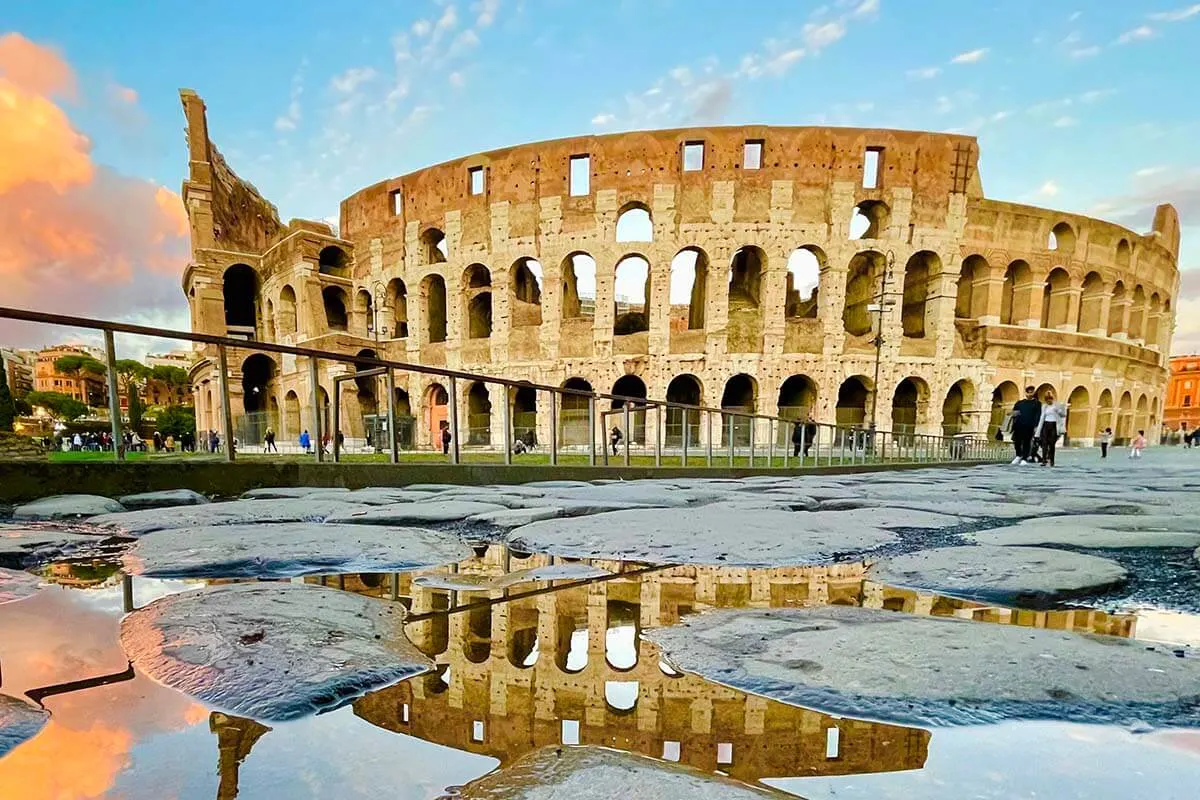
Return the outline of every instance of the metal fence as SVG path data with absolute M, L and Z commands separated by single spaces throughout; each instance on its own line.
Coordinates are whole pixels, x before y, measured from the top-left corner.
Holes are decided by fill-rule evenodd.
M 614 458 L 629 465 L 635 457 L 657 465 L 692 465 L 800 468 L 806 466 L 1008 460 L 1008 448 L 981 434 L 942 436 L 874 429 L 862 426 L 862 413 L 832 425 L 809 422 L 807 407 L 785 407 L 778 416 L 757 413 L 746 407 L 720 408 L 558 387 L 449 369 L 309 348 L 0 307 L 0 318 L 103 331 L 110 383 L 115 383 L 115 333 L 214 345 L 220 408 L 219 452 L 230 462 L 241 454 L 266 452 L 265 433 L 273 424 L 267 412 L 236 413 L 231 406 L 227 353 L 230 348 L 307 358 L 309 402 L 303 427 L 310 430 L 311 447 L 305 452 L 292 437 L 295 431 L 275 431 L 277 453 L 309 453 L 316 461 L 339 460 L 349 444 L 341 437 L 339 384 L 372 376 L 386 381 L 387 408 L 362 417 L 365 439 L 354 446 L 360 451 L 388 452 L 391 462 L 399 462 L 401 452 L 423 446 L 436 452 L 444 448 L 450 464 L 470 460 L 497 460 L 507 464 L 526 451 L 546 454 L 550 464 L 559 464 L 560 455 L 585 456 L 587 465 L 610 464 Z M 446 384 L 445 420 L 424 408 L 414 416 L 397 405 L 396 372 L 436 376 Z M 483 413 L 460 407 L 461 387 L 474 383 L 505 388 L 504 397 L 518 390 L 537 399 L 518 411 L 507 401 Z M 352 371 L 333 377 L 332 421 L 321 398 L 320 365 L 323 360 L 352 366 Z M 114 440 L 122 441 L 117 387 L 110 385 L 110 412 Z M 117 448 L 115 458 L 124 459 L 123 449 Z

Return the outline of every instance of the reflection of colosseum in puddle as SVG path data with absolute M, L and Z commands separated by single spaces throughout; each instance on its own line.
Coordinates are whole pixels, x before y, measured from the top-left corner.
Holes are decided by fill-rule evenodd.
M 872 305 L 887 281 L 876 417 L 880 426 L 924 433 L 983 431 L 999 423 L 1025 384 L 1054 389 L 1072 408 L 1067 432 L 1079 442 L 1110 425 L 1120 438 L 1158 427 L 1178 284 L 1179 221 L 1173 206 L 1159 206 L 1145 235 L 1103 220 L 985 198 L 973 136 L 880 130 L 751 126 L 657 131 L 562 139 L 476 154 L 374 184 L 342 201 L 338 235 L 325 222 L 281 221 L 273 207 L 232 171 L 209 140 L 204 102 L 184 90 L 191 169 L 184 187 L 194 253 L 184 279 L 195 331 L 315 347 L 584 389 L 797 416 L 811 410 L 819 422 L 860 424 L 869 419 L 875 358 Z M 310 386 L 306 359 L 256 354 L 251 344 L 230 354 L 235 411 L 244 445 L 272 424 L 285 444 L 310 423 L 311 397 L 327 404 L 338 365 L 322 363 L 317 387 Z M 514 428 L 550 442 L 547 397 L 478 383 L 459 386 L 460 444 L 490 448 L 502 442 L 500 405 L 507 402 Z M 447 387 L 435 377 L 400 374 L 396 397 L 405 444 L 429 446 L 447 412 Z M 351 441 L 388 405 L 373 379 L 346 383 L 341 418 Z M 199 428 L 216 426 L 215 368 L 210 347 L 192 371 Z M 560 444 L 587 442 L 586 413 L 567 402 L 558 410 Z M 635 442 L 653 441 L 655 421 L 638 419 L 630 432 Z M 683 440 L 683 420 L 666 418 L 666 444 Z M 693 420 L 692 441 L 708 436 Z
M 1031 626 L 1058 628 L 1130 636 L 1133 619 L 1091 610 L 1026 612 L 883 586 L 865 579 L 862 563 L 831 566 L 757 569 L 687 566 L 588 583 L 526 584 L 491 593 L 438 590 L 415 585 L 409 575 L 398 576 L 394 592 L 418 619 L 407 626 L 408 636 L 438 663 L 438 672 L 367 695 L 354 704 L 356 714 L 383 728 L 510 762 L 535 748 L 563 743 L 597 744 L 667 758 L 750 781 L 768 777 L 853 774 L 921 768 L 928 753 L 929 731 L 840 718 L 776 702 L 674 671 L 662 661 L 655 645 L 638 637 L 640 629 L 674 624 L 681 616 L 713 607 L 783 607 L 847 604 Z M 553 563 L 548 555 L 516 559 L 498 546 L 456 567 L 457 573 L 494 576 L 513 570 Z M 327 580 L 352 591 L 388 598 L 394 587 L 389 575 L 362 575 Z M 595 561 L 613 573 L 631 569 L 621 562 Z

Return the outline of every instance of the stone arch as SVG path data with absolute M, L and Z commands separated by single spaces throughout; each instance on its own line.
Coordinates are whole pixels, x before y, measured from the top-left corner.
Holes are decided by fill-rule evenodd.
M 940 258 L 932 251 L 921 251 L 912 255 L 906 265 L 904 272 L 902 316 L 903 335 L 908 338 L 925 338 L 927 325 L 929 288 L 935 276 L 941 272 Z
M 971 412 L 975 402 L 976 391 L 973 383 L 967 379 L 960 379 L 950 387 L 943 402 L 942 411 L 942 435 L 947 436 L 952 436 L 971 430 Z
M 877 251 L 863 251 L 858 253 L 851 259 L 847 272 L 843 321 L 844 330 L 851 335 L 858 336 L 869 334 L 873 328 L 872 312 L 868 308 L 871 304 L 877 291 L 878 284 L 886 263 L 885 257 Z
M 675 376 L 668 385 L 665 399 L 669 402 L 695 406 L 702 405 L 703 391 L 701 382 L 697 376 L 685 373 Z M 682 447 L 685 430 L 685 409 L 669 406 L 666 410 L 666 427 L 665 442 L 668 447 Z M 687 412 L 686 417 L 686 429 L 688 446 L 698 446 L 700 442 L 701 412 Z
M 842 382 L 839 387 L 835 413 L 836 424 L 840 427 L 862 427 L 867 421 L 867 408 L 871 382 L 866 376 L 851 376 Z
M 353 311 L 357 330 L 365 331 L 368 335 L 374 333 L 375 320 L 373 299 L 369 291 L 364 288 L 355 292 Z
M 1141 432 L 1149 430 L 1149 401 L 1147 395 L 1143 394 L 1138 397 L 1135 409 L 1134 432 Z
M 1012 381 L 1004 381 L 993 389 L 990 418 L 987 433 L 989 440 L 994 439 L 996 432 L 1002 429 L 1006 417 L 1021 396 L 1021 391 L 1017 384 Z
M 687 247 L 680 250 L 672 260 L 670 267 L 669 300 L 671 310 L 670 319 L 670 328 L 672 332 L 679 330 L 703 330 L 705 323 L 705 316 L 709 262 L 707 255 L 703 250 L 697 247 Z M 686 316 L 681 312 L 686 304 Z
M 758 246 L 743 246 L 734 253 L 729 271 L 728 290 L 728 301 L 731 314 L 737 309 L 746 308 L 758 309 L 761 304 L 762 281 L 766 263 L 765 253 Z
M 1132 248 L 1128 239 L 1124 238 L 1119 240 L 1116 248 L 1114 262 L 1119 269 L 1126 270 L 1130 268 L 1131 262 Z
M 269 298 L 266 302 L 266 310 L 264 316 L 264 332 L 265 340 L 269 342 L 276 341 L 275 305 Z
M 539 658 L 539 644 L 538 640 L 539 614 L 537 599 L 532 597 L 510 600 L 506 605 L 508 616 L 507 651 L 510 664 L 517 669 L 526 669 L 535 665 Z
M 1149 298 L 1148 309 L 1145 319 L 1145 342 L 1148 347 L 1153 347 L 1159 345 L 1159 337 L 1160 321 L 1162 314 L 1162 302 L 1160 296 L 1157 292 L 1153 292 Z
M 751 376 L 745 373 L 740 373 L 731 377 L 726 381 L 721 400 L 721 408 L 746 414 L 756 413 L 757 409 L 758 390 L 757 381 Z M 730 420 L 733 426 L 733 438 L 732 443 L 736 446 L 746 446 L 750 444 L 753 425 L 749 417 L 725 416 L 722 429 L 726 445 L 730 444 L 728 436 Z
M 376 393 L 377 376 L 355 377 L 359 407 L 364 415 L 378 415 L 378 404 Z M 377 354 L 375 350 L 367 348 L 358 351 L 357 356 L 361 358 L 376 358 Z M 354 367 L 356 373 L 371 368 L 356 365 Z
M 538 428 L 537 391 L 535 387 L 525 382 L 520 382 L 512 393 L 512 410 L 513 437 L 523 439 L 528 443 L 530 439 L 536 446 Z
M 1115 428 L 1115 423 L 1113 417 L 1113 394 L 1111 390 L 1106 388 L 1101 392 L 1097 406 L 1097 417 L 1095 426 L 1097 431 L 1102 431 L 1107 428 Z
M 561 398 L 560 421 L 560 442 L 564 445 L 573 446 L 587 445 L 592 439 L 593 434 L 589 424 L 589 397 L 564 393 Z M 590 382 L 581 377 L 572 377 L 563 382 L 562 388 L 592 393 L 593 388 Z
M 425 431 L 434 450 L 441 451 L 441 431 L 444 424 L 448 424 L 448 410 L 449 396 L 447 391 L 441 383 L 435 382 L 428 385 L 423 394 L 422 401 L 422 408 Z
M 266 411 L 269 407 L 268 398 L 271 394 L 270 385 L 277 374 L 277 367 L 273 358 L 261 353 L 254 353 L 247 357 L 241 364 L 243 396 L 243 410 L 248 414 Z M 252 441 L 261 441 L 261 436 L 256 436 Z
M 1069 257 L 1075 253 L 1077 237 L 1074 228 L 1066 222 L 1058 222 L 1051 230 L 1048 236 L 1047 249 L 1051 251 L 1062 253 Z
M 1056 330 L 1068 325 L 1070 308 L 1070 296 L 1071 292 L 1070 277 L 1066 270 L 1060 267 L 1052 270 L 1049 274 L 1043 286 L 1043 294 L 1041 328 Z
M 777 400 L 777 416 L 789 420 L 802 420 L 814 412 L 818 397 L 818 390 L 815 381 L 807 375 L 801 374 L 794 374 L 785 379 L 780 387 Z
M 594 318 L 596 291 L 596 261 L 586 252 L 574 252 L 564 257 L 561 268 L 563 284 L 562 291 L 562 319 Z
M 963 260 L 957 284 L 955 312 L 956 319 L 978 319 L 987 315 L 988 296 L 987 281 L 991 268 L 983 256 L 975 254 Z
M 651 274 L 648 260 L 640 254 L 631 254 L 622 258 L 617 264 L 614 270 L 614 335 L 626 335 L 649 330 L 649 299 L 651 295 Z M 619 286 L 624 283 L 629 294 L 623 297 Z
M 852 214 L 849 226 L 849 238 L 853 240 L 874 239 L 883 238 L 890 224 L 890 209 L 884 202 L 876 200 L 866 200 L 856 205 Z
M 820 274 L 827 267 L 827 257 L 822 249 L 814 245 L 803 245 L 790 254 L 787 264 L 787 275 L 785 309 L 785 318 L 811 319 L 818 319 Z
M 610 597 L 606 604 L 605 661 L 610 669 L 620 672 L 626 672 L 636 668 L 638 660 L 638 642 L 640 631 L 640 604 L 614 599 Z
M 1090 395 L 1087 388 L 1081 385 L 1076 387 L 1069 396 L 1067 401 L 1068 413 L 1065 432 L 1070 442 L 1091 437 L 1091 410 Z
M 632 399 L 627 401 L 613 400 L 611 408 L 615 410 L 623 408 L 623 402 L 628 402 L 631 410 L 630 423 L 631 430 L 627 431 L 623 430 L 624 424 L 622 415 L 613 415 L 608 418 L 616 422 L 610 423 L 621 427 L 630 444 L 646 442 L 646 415 L 644 401 L 648 396 L 645 382 L 637 375 L 627 374 L 619 378 L 613 385 L 611 394 Z
M 1033 278 L 1031 266 L 1025 260 L 1015 260 L 1007 267 L 1002 287 L 1001 324 L 1014 325 L 1023 325 L 1030 317 L 1033 286 Z
M 1127 305 L 1126 290 L 1124 283 L 1118 279 L 1113 288 L 1110 301 L 1110 307 L 1107 324 L 1107 336 L 1113 336 L 1119 333 L 1125 333 L 1126 329 L 1124 317 L 1124 312 Z
M 631 201 L 622 206 L 618 213 L 615 229 L 615 241 L 620 242 L 648 242 L 653 241 L 653 223 L 650 209 L 646 204 L 639 201 Z
M 322 297 L 327 326 L 329 330 L 340 331 L 348 331 L 347 299 L 346 292 L 339 286 L 325 286 L 322 290 Z
M 297 333 L 297 304 L 295 291 L 291 285 L 284 285 L 280 291 L 278 307 L 278 332 L 280 336 L 284 336 Z
M 925 380 L 916 376 L 910 376 L 899 382 L 894 392 L 892 404 L 892 429 L 894 433 L 907 434 L 914 433 L 927 422 L 927 414 L 930 395 L 930 388 Z
M 318 273 L 345 278 L 350 278 L 350 259 L 347 253 L 341 248 L 334 245 L 330 245 L 323 248 L 318 255 Z
M 248 265 L 239 263 L 230 266 L 223 274 L 223 296 L 225 323 L 230 332 L 235 332 L 253 339 L 253 334 L 257 325 L 258 297 L 259 284 L 257 272 Z
M 446 237 L 441 229 L 434 227 L 429 227 L 419 236 L 419 252 L 421 265 L 428 265 L 446 262 L 448 257 Z
M 492 406 L 488 385 L 481 381 L 474 381 L 467 392 L 467 445 L 478 446 L 487 446 L 491 444 L 491 420 Z
M 447 303 L 445 279 L 440 274 L 433 273 L 426 276 L 421 283 L 421 295 L 425 308 L 426 342 L 431 343 L 445 342 L 447 338 Z
M 1128 331 L 1128 339 L 1139 340 L 1144 338 L 1146 310 L 1146 298 L 1145 291 L 1142 285 L 1138 284 L 1134 289 L 1130 309 Z
M 387 294 L 392 310 L 392 338 L 408 338 L 408 308 L 407 289 L 404 281 L 398 278 L 394 278 L 387 284 Z
M 491 336 L 493 325 L 493 309 L 490 272 L 484 264 L 475 263 L 465 269 L 463 275 L 463 292 L 466 308 L 467 330 L 467 338 L 472 339 L 487 338 Z
M 1132 396 L 1130 392 L 1126 390 L 1122 395 L 1118 405 L 1118 410 L 1116 432 L 1116 438 L 1122 443 L 1128 442 L 1132 437 L 1132 432 L 1134 427 L 1133 406 Z
M 487 599 L 488 595 L 483 592 L 477 593 L 463 592 L 459 599 L 467 609 L 465 623 L 462 628 L 463 640 L 462 651 L 467 661 L 476 664 L 486 663 L 491 655 L 492 621 L 492 604 L 476 602 Z
M 1085 277 L 1083 282 L 1077 324 L 1077 329 L 1080 333 L 1103 334 L 1105 327 L 1105 321 L 1102 317 L 1105 288 L 1104 281 L 1097 272 L 1089 272 Z
M 297 439 L 302 431 L 301 410 L 300 402 L 297 394 L 293 389 L 286 393 L 284 400 L 284 419 L 282 435 L 292 440 Z
M 543 271 L 540 262 L 530 256 L 517 259 L 510 268 L 512 288 L 510 313 L 513 327 L 538 326 L 542 324 L 542 299 Z

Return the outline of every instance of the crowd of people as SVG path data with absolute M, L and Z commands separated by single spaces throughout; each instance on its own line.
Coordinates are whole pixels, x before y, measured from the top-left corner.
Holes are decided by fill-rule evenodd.
M 122 436 L 122 444 L 124 452 L 194 452 L 196 448 L 195 436 L 189 432 L 184 432 L 178 440 L 171 434 L 164 435 L 156 430 L 149 439 L 142 438 L 136 431 L 125 430 Z M 54 446 L 64 452 L 112 452 L 114 442 L 112 434 L 108 431 L 96 432 L 85 432 L 63 433 L 53 444 L 48 438 L 42 442 L 47 448 Z
M 1058 440 L 1065 432 L 1068 411 L 1065 405 L 1056 401 L 1053 391 L 1046 391 L 1040 401 L 1037 397 L 1035 388 L 1027 385 L 1024 397 L 1016 402 L 997 432 L 996 439 L 1002 439 L 1008 433 L 1016 451 L 1011 465 L 1039 464 L 1043 466 L 1054 467 Z M 1139 430 L 1130 443 L 1129 459 L 1140 459 L 1146 446 L 1145 430 Z M 1097 438 L 1102 458 L 1106 458 L 1114 437 L 1111 426 L 1098 432 Z

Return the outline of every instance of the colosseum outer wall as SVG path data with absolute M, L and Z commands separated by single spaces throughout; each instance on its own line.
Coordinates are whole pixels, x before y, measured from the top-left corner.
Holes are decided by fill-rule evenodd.
M 679 387 L 693 386 L 688 402 L 743 407 L 792 417 L 809 409 L 817 420 L 931 432 L 986 431 L 1023 385 L 1053 388 L 1071 407 L 1070 436 L 1083 443 L 1108 424 L 1122 437 L 1158 428 L 1178 283 L 1179 222 L 1172 207 L 1161 205 L 1148 235 L 1094 219 L 984 198 L 978 171 L 978 145 L 971 136 L 880 130 L 746 126 L 641 132 L 549 141 L 469 156 L 372 185 L 341 202 L 340 239 L 324 224 L 294 220 L 284 226 L 256 192 L 230 172 L 208 139 L 203 102 L 185 90 L 192 169 L 183 191 L 193 226 L 193 261 L 184 278 L 196 330 L 326 348 L 557 385 L 574 378 L 597 391 L 626 394 L 640 383 L 647 397 L 680 399 Z M 307 426 L 313 393 L 305 364 L 289 357 L 246 365 L 253 347 L 231 357 L 236 410 L 266 412 L 283 439 Z M 397 376 L 423 444 L 431 439 L 430 378 Z M 618 305 L 616 273 L 635 255 L 649 264 L 645 306 Z M 212 364 L 205 359 L 193 371 L 201 428 L 216 427 Z M 349 380 L 341 402 L 348 437 L 361 435 L 361 415 L 378 402 Z M 673 264 L 685 249 L 700 265 L 686 303 L 670 301 Z M 788 261 L 803 247 L 819 267 L 818 290 L 811 296 L 796 290 L 802 279 Z M 650 217 L 637 241 L 618 241 L 618 222 L 628 213 Z M 594 260 L 594 298 L 586 296 L 578 271 Z M 549 416 L 538 397 L 538 439 L 548 441 Z M 327 393 L 341 366 L 324 364 L 320 391 Z M 465 387 L 460 393 L 460 420 L 471 416 Z M 491 408 L 507 400 L 490 387 Z

